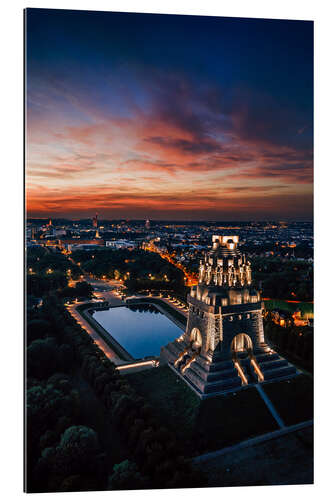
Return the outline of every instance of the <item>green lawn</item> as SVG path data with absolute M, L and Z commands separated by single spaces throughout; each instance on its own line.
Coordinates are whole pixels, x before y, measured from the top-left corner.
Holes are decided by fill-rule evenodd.
M 307 302 L 301 302 L 297 303 L 287 302 L 283 300 L 273 299 L 271 300 L 265 300 L 264 303 L 266 309 L 268 310 L 279 309 L 293 313 L 297 309 L 301 310 L 302 316 L 309 315 L 309 317 L 313 317 L 313 307 L 314 309 L 313 303 Z
M 162 421 L 167 422 L 169 427 L 177 433 L 182 428 L 182 434 L 190 438 L 194 423 L 194 419 L 200 405 L 200 400 L 190 388 L 166 366 L 127 375 L 126 377 L 131 385 L 148 400 Z
M 155 411 L 158 418 L 166 425 L 175 432 L 178 440 L 183 444 L 184 452 L 187 456 L 200 454 L 239 442 L 245 439 L 277 429 L 275 422 L 255 388 L 249 388 L 222 396 L 200 400 L 188 386 L 168 367 L 164 366 L 151 370 L 127 375 L 128 381 L 148 400 Z
M 304 421 L 313 419 L 313 380 L 308 376 L 304 375 L 300 375 L 290 380 L 266 384 L 263 386 L 266 393 L 287 425 L 295 424 Z

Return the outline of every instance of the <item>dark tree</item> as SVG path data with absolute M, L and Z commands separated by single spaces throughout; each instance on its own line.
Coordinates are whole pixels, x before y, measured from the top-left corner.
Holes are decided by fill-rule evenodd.
M 126 460 L 118 464 L 116 464 L 113 469 L 113 474 L 109 478 L 108 485 L 108 489 L 113 490 L 124 490 L 141 489 L 149 486 L 148 480 L 149 479 L 141 475 L 136 464 L 128 460 Z
M 57 364 L 57 347 L 55 339 L 51 337 L 50 338 L 34 340 L 29 346 L 27 350 L 27 371 L 29 377 L 35 377 L 40 379 L 44 379 L 50 376 L 55 371 Z
M 28 345 L 33 341 L 37 339 L 42 339 L 50 335 L 52 331 L 51 325 L 48 321 L 40 319 L 36 319 L 27 323 L 27 343 Z

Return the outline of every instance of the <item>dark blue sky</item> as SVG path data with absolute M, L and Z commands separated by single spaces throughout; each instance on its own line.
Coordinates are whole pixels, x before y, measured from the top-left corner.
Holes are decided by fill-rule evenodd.
M 106 214 L 130 216 L 149 207 L 150 217 L 171 216 L 176 211 L 181 216 L 229 218 L 242 217 L 286 216 L 288 203 L 290 217 L 307 218 L 312 217 L 313 58 L 313 23 L 308 21 L 289 21 L 54 10 L 27 9 L 27 79 L 30 150 L 29 159 L 31 212 L 41 215 L 52 212 L 81 215 L 85 213 L 84 204 L 73 196 L 73 187 L 80 191 L 82 200 L 91 205 L 88 188 L 96 193 L 95 207 Z M 159 194 L 154 182 L 155 177 L 163 179 L 163 190 Z M 46 197 L 41 197 L 40 186 L 45 188 Z M 125 171 L 127 178 L 126 184 L 122 183 Z

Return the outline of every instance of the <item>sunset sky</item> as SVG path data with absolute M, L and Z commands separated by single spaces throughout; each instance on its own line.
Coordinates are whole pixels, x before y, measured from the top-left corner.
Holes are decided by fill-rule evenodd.
M 27 51 L 26 176 L 27 212 L 29 217 L 90 217 L 97 211 L 101 218 L 136 218 L 197 220 L 312 219 L 313 119 L 313 26 L 312 22 L 263 20 L 27 9 Z

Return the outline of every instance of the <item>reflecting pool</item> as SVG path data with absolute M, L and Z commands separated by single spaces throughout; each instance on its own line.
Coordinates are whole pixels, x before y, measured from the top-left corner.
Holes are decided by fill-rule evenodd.
M 181 335 L 183 331 L 153 305 L 149 304 L 142 304 L 137 305 L 114 307 L 107 310 L 95 311 L 92 317 L 134 358 L 141 358 L 147 356 L 159 356 L 161 347 Z

